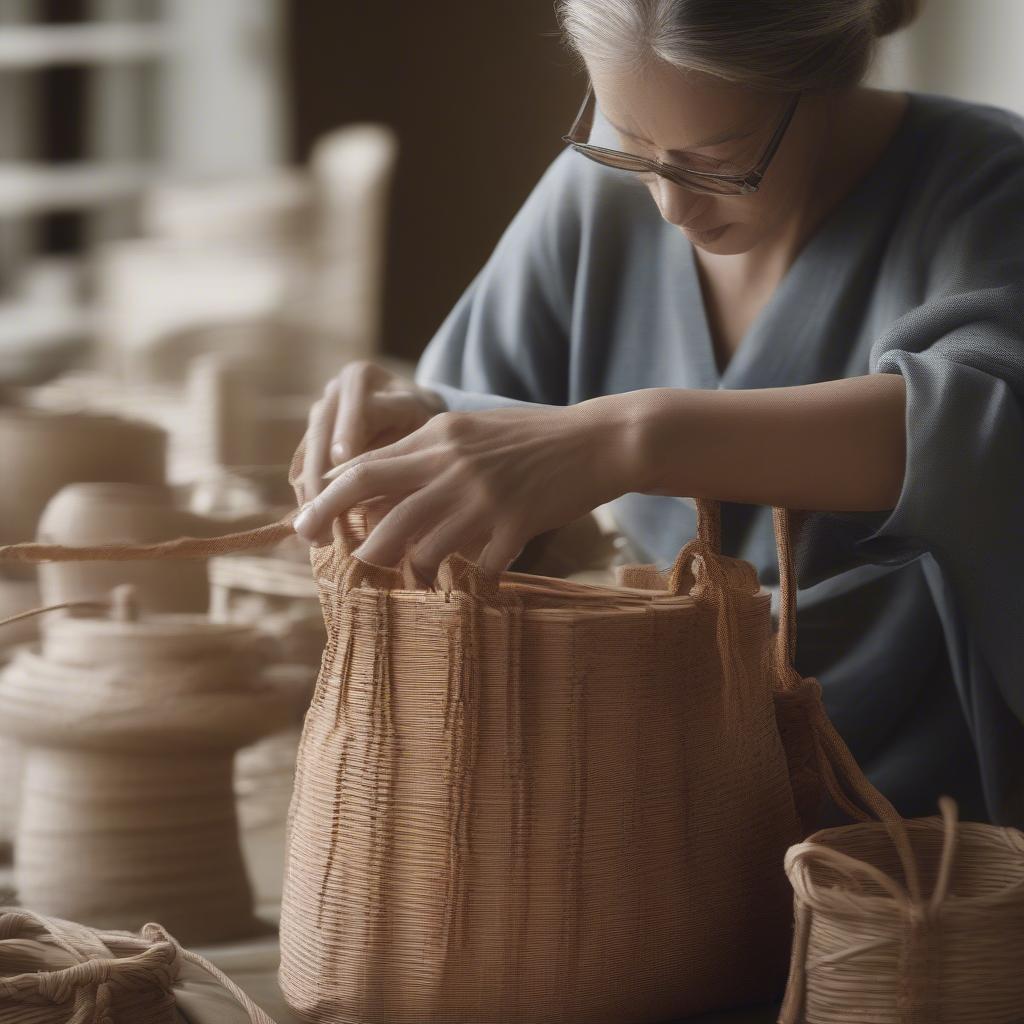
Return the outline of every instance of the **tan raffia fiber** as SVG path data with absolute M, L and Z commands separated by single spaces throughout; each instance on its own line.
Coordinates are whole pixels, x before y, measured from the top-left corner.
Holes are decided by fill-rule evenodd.
M 1024 1017 L 1024 833 L 980 823 L 957 823 L 955 801 L 940 799 L 941 816 L 905 822 L 920 880 L 916 893 L 886 828 L 872 822 L 822 830 L 787 852 L 786 869 L 794 888 L 797 926 L 789 984 L 780 1021 L 787 1024 L 1018 1024 Z
M 353 1021 L 651 1021 L 757 998 L 782 987 L 790 905 L 781 861 L 785 846 L 811 829 L 822 789 L 856 818 L 880 817 L 906 856 L 894 809 L 866 781 L 825 714 L 817 680 L 800 678 L 794 669 L 795 591 L 788 510 L 774 509 L 782 585 L 780 628 L 771 638 L 769 600 L 750 564 L 721 555 L 717 503 L 698 499 L 698 536 L 684 546 L 669 574 L 638 566 L 622 574 L 645 586 L 599 587 L 508 572 L 495 579 L 456 554 L 444 559 L 435 588 L 420 588 L 406 560 L 396 570 L 370 565 L 350 554 L 366 524 L 359 508 L 335 522 L 333 543 L 312 551 L 328 632 L 327 650 L 303 740 L 290 816 L 290 850 L 282 919 L 282 986 L 293 1008 L 322 1024 Z M 208 541 L 74 551 L 28 545 L 0 551 L 0 558 L 200 557 L 277 542 L 282 535 L 272 529 Z
M 99 931 L 22 909 L 0 907 L 0 1024 L 184 1024 L 186 1019 L 178 1011 L 179 1003 L 188 1006 L 188 1024 L 274 1024 L 271 1018 L 214 965 L 181 946 L 160 924 L 147 923 L 138 934 Z
M 186 509 L 173 488 L 163 485 L 82 483 L 67 485 L 49 501 L 38 523 L 36 540 L 70 546 L 115 541 L 150 542 L 176 538 L 184 534 L 211 536 L 261 525 L 277 515 L 252 515 L 230 519 L 199 515 Z M 140 608 L 154 612 L 206 612 L 210 597 L 206 563 L 200 560 L 184 560 L 172 563 L 104 562 L 44 563 L 38 568 L 42 603 L 87 599 L 107 594 L 114 586 L 132 584 Z
M 0 676 L 0 730 L 21 742 L 25 755 L 21 810 L 15 840 L 15 883 L 21 902 L 39 912 L 107 928 L 134 928 L 158 919 L 188 944 L 220 941 L 253 933 L 257 928 L 239 842 L 231 774 L 235 750 L 287 725 L 291 708 L 279 691 L 260 682 L 252 631 L 181 614 L 121 619 L 110 617 L 64 618 L 44 630 L 41 650 L 21 649 Z

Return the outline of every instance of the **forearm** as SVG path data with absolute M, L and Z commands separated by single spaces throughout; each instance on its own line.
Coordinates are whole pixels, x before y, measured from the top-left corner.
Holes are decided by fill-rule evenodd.
M 686 496 L 823 511 L 869 511 L 893 508 L 901 492 L 905 466 L 905 382 L 900 374 L 874 374 L 866 376 L 799 386 L 753 390 L 648 389 L 596 400 L 619 403 L 608 411 L 630 427 L 633 470 L 628 483 L 640 493 Z

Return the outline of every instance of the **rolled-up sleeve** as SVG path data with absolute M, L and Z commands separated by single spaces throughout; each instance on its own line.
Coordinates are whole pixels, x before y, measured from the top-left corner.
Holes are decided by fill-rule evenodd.
M 901 493 L 893 509 L 871 513 L 809 513 L 804 528 L 803 545 L 824 550 L 832 563 L 900 564 L 925 554 L 942 572 L 932 586 L 946 630 L 964 708 L 978 750 L 992 820 L 1024 824 L 1024 588 L 1020 583 L 1024 567 L 1024 160 L 1016 170 L 1004 165 L 976 194 L 977 199 L 951 218 L 942 234 L 921 250 L 926 267 L 923 302 L 898 319 L 872 347 L 870 371 L 902 374 L 906 387 L 906 464 Z M 813 581 L 817 567 L 808 563 L 805 577 Z

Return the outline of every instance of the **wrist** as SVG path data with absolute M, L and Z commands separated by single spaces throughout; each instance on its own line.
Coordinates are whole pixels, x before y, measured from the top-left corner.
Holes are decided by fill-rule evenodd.
M 586 429 L 591 432 L 597 447 L 595 454 L 598 464 L 604 466 L 617 495 L 631 492 L 648 493 L 655 480 L 655 467 L 651 456 L 653 439 L 656 433 L 649 390 L 639 390 L 585 400 L 574 407 L 586 418 Z
M 442 395 L 437 391 L 431 388 L 421 385 L 415 385 L 418 391 L 420 398 L 427 407 L 431 415 L 436 415 L 449 410 L 448 404 Z

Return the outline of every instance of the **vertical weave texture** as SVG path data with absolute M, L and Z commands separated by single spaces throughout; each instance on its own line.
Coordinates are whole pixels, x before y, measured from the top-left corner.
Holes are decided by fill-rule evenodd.
M 781 864 L 786 848 L 803 834 L 775 716 L 770 599 L 750 565 L 719 554 L 717 505 L 702 502 L 702 534 L 684 549 L 671 573 L 623 572 L 624 580 L 646 579 L 645 587 L 604 587 L 509 572 L 493 580 L 456 554 L 444 560 L 435 589 L 418 588 L 405 562 L 395 570 L 373 566 L 350 555 L 367 531 L 358 508 L 335 522 L 334 542 L 311 553 L 329 638 L 302 740 L 292 805 L 281 926 L 281 985 L 292 1008 L 323 1024 L 430 1022 L 654 1022 L 769 997 L 782 988 L 792 907 Z

